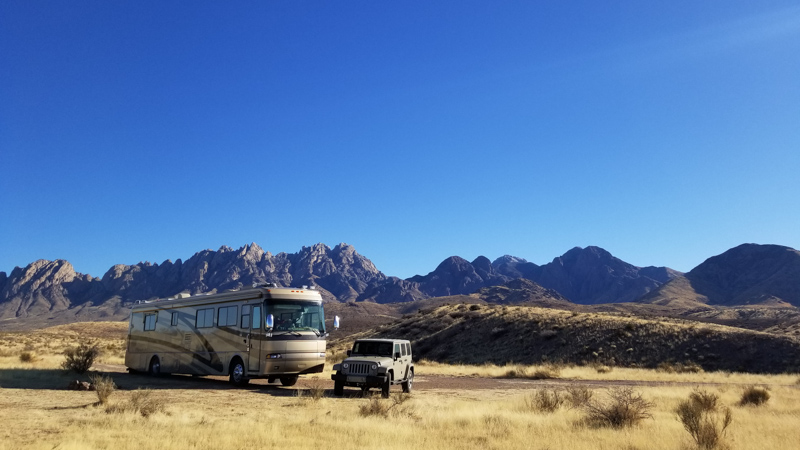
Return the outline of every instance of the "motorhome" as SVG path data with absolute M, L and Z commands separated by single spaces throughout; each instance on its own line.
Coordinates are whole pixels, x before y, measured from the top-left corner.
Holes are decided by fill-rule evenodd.
M 233 384 L 242 385 L 255 378 L 265 378 L 272 382 L 279 380 L 285 386 L 294 385 L 302 374 L 323 372 L 327 336 L 322 298 L 319 291 L 311 287 L 291 288 L 265 284 L 246 289 L 199 295 L 179 294 L 176 298 L 137 302 L 131 312 L 125 362 L 130 371 L 145 372 L 155 375 L 172 373 L 198 375 L 226 375 Z M 333 327 L 338 327 L 338 316 Z

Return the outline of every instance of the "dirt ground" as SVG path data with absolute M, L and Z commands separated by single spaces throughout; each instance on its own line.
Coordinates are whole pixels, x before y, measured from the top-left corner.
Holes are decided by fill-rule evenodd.
M 327 373 L 319 374 L 316 379 L 309 375 L 301 376 L 297 384 L 291 387 L 283 387 L 280 382 L 270 383 L 264 379 L 254 379 L 244 388 L 230 385 L 227 377 L 217 376 L 196 377 L 185 375 L 166 375 L 158 377 L 152 377 L 145 374 L 129 374 L 124 365 L 108 364 L 96 364 L 93 369 L 111 376 L 120 390 L 143 388 L 158 389 L 261 389 L 278 396 L 289 395 L 296 395 L 296 391 L 313 387 L 323 387 L 328 395 L 333 396 L 333 382 Z M 729 383 L 667 382 L 655 381 L 611 380 L 583 380 L 557 379 L 539 380 L 453 376 L 432 374 L 420 374 L 415 377 L 413 391 L 442 390 L 449 391 L 492 390 L 525 390 L 564 387 L 577 384 L 592 388 L 607 388 L 619 386 L 716 386 Z M 360 390 L 351 387 L 345 389 L 346 395 L 360 394 Z M 19 386 L 6 385 L 5 387 L 27 388 L 25 380 L 19 380 Z M 400 386 L 393 386 L 392 391 L 400 392 Z M 800 384 L 792 387 L 800 388 Z

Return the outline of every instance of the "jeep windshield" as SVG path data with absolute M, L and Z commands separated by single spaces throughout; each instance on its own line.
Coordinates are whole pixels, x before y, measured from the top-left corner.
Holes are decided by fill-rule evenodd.
M 267 314 L 272 314 L 274 318 L 274 326 L 273 331 L 278 332 L 289 332 L 312 331 L 317 335 L 321 335 L 325 333 L 324 313 L 322 304 L 297 301 L 279 300 L 271 300 L 266 304 Z
M 393 347 L 391 342 L 358 341 L 354 345 L 350 356 L 382 356 L 391 357 Z

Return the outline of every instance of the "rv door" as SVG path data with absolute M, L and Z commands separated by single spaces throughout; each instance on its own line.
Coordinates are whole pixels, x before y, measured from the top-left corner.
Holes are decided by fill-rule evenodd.
M 248 372 L 260 372 L 261 348 L 264 337 L 262 315 L 262 307 L 260 303 L 249 305 L 252 311 L 251 320 L 251 327 L 249 336 L 249 340 Z

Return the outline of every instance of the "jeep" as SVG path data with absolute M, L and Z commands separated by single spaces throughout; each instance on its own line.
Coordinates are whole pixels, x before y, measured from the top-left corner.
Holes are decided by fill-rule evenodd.
M 401 384 L 404 393 L 410 393 L 413 385 L 414 373 L 411 345 L 408 340 L 388 339 L 358 339 L 347 353 L 348 357 L 340 363 L 333 366 L 334 394 L 338 396 L 343 395 L 344 386 L 360 387 L 364 392 L 368 392 L 370 388 L 380 388 L 383 397 L 388 398 L 391 385 Z

